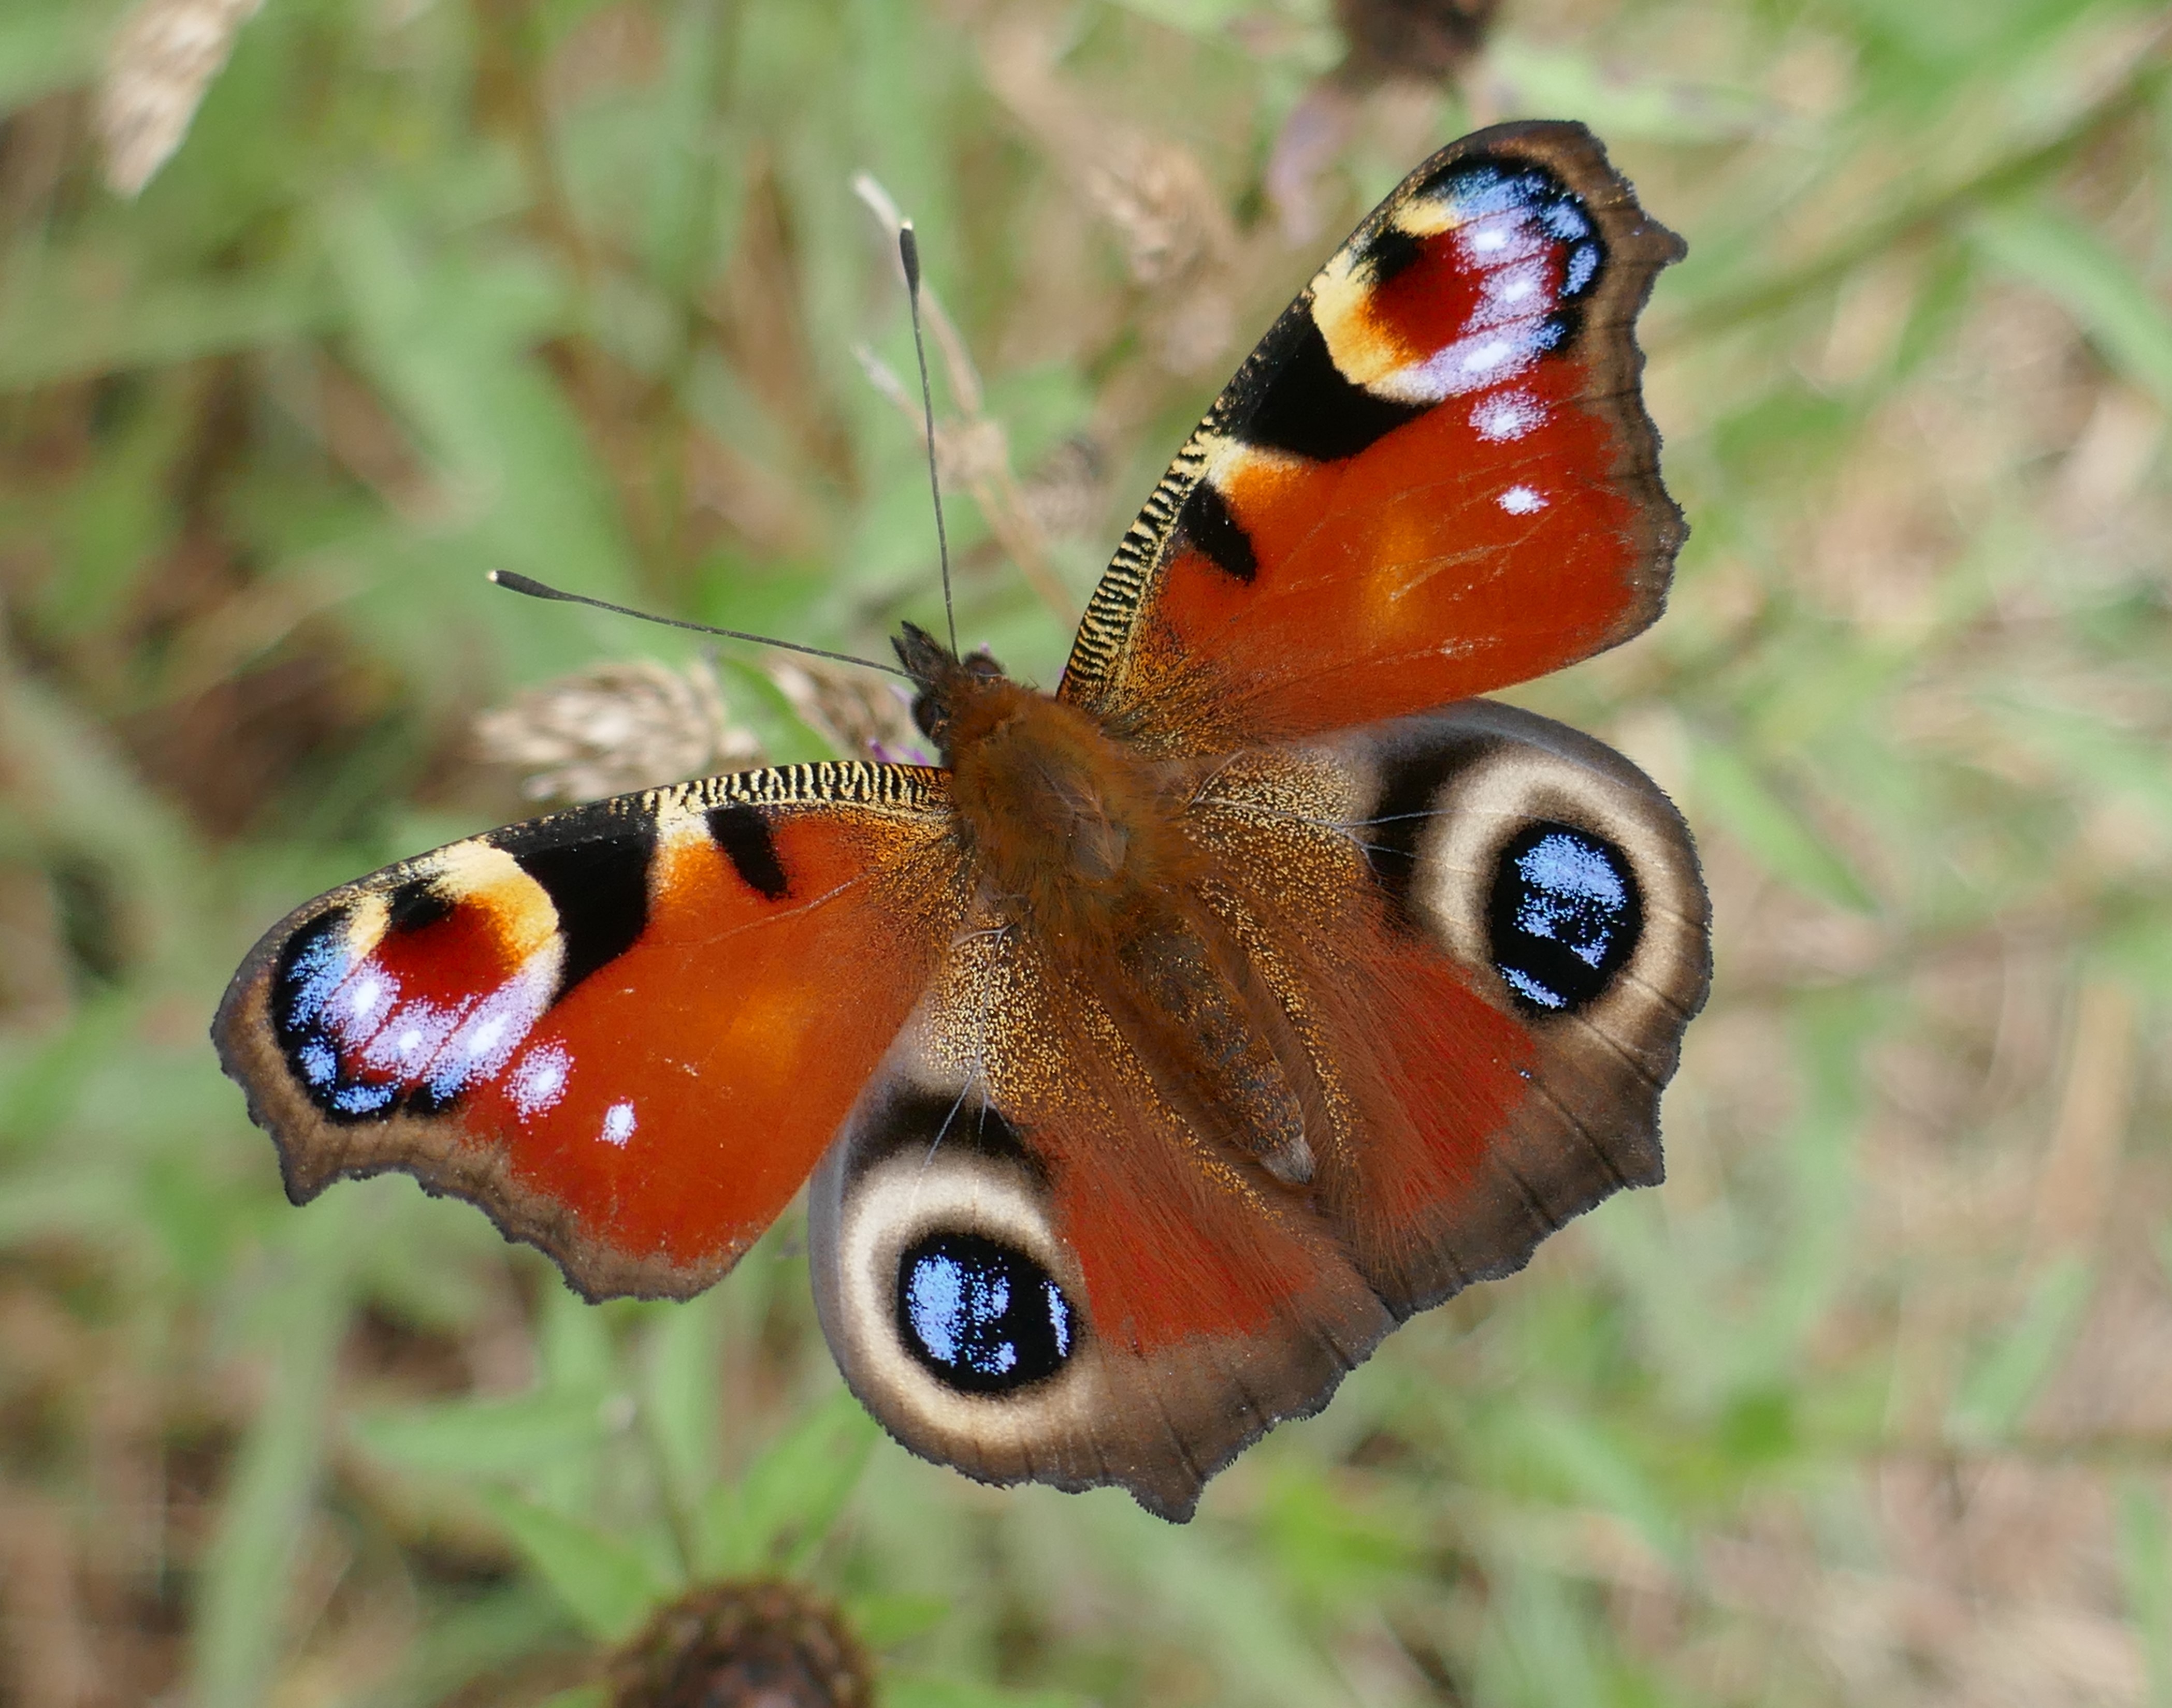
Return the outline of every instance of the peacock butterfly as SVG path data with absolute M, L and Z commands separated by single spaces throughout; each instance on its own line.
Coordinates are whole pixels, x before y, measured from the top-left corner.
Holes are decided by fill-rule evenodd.
M 1578 125 L 1520 122 L 1474 134 L 1427 159 L 1358 228 L 1237 371 L 1116 550 L 1051 696 L 907 625 L 895 644 L 942 767 L 847 761 L 740 771 L 598 803 L 452 844 L 311 900 L 269 932 L 234 976 L 213 1034 L 300 1203 L 337 1178 L 401 1169 L 548 1253 L 584 1296 L 690 1297 L 719 1279 L 809 1179 L 809 1254 L 820 1321 L 848 1383 L 906 1448 L 988 1481 L 1122 1486 L 1155 1513 L 1188 1518 L 1206 1480 L 1279 1420 L 1311 1414 L 1401 1319 L 1524 1264 L 1547 1233 L 1618 1189 L 1661 1179 L 1656 1104 L 1708 982 L 1708 910 L 1689 832 L 1661 791 L 1614 751 L 1550 720 L 1474 696 L 1551 671 L 1632 637 L 1658 617 L 1684 525 L 1659 481 L 1632 325 L 1659 270 L 1681 254 Z

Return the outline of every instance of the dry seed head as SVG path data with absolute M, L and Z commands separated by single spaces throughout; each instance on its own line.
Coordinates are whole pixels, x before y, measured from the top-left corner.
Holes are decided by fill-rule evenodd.
M 1008 443 L 1002 424 L 989 416 L 969 412 L 938 420 L 934 429 L 939 474 L 947 488 L 971 487 L 976 483 L 1004 476 L 1009 470 Z M 919 399 L 883 357 L 865 344 L 855 344 L 852 351 L 868 381 L 905 417 L 924 444 L 927 430 Z
M 138 194 L 181 142 L 210 83 L 226 62 L 241 27 L 260 8 L 263 0 L 140 0 L 112 37 L 96 97 L 95 125 L 105 148 L 107 183 L 117 194 L 132 196 Z
M 590 800 L 756 764 L 762 755 L 755 736 L 731 722 L 713 673 L 703 660 L 679 671 L 652 660 L 605 663 L 526 691 L 508 705 L 478 715 L 472 728 L 482 758 L 524 771 L 523 792 L 532 799 Z
M 1348 44 L 1346 73 L 1363 82 L 1397 78 L 1437 81 L 1459 70 L 1482 45 L 1499 0 L 1336 0 L 1335 15 Z
M 1021 483 L 1021 497 L 1028 514 L 1046 536 L 1057 539 L 1090 537 L 1101 521 L 1107 501 L 1106 457 L 1093 439 L 1078 435 L 1056 444 Z
M 1087 193 L 1124 244 L 1128 268 L 1135 280 L 1152 294 L 1145 328 L 1159 363 L 1169 372 L 1191 373 L 1218 368 L 1235 333 L 1236 304 L 1231 275 L 1239 244 L 1233 223 L 1196 156 L 1180 145 L 1145 136 L 1119 134 L 1091 158 L 1083 179 Z
M 645 1630 L 610 1658 L 609 1670 L 612 1708 L 873 1708 L 871 1664 L 835 1610 L 800 1587 L 777 1582 L 723 1582 L 696 1591 L 659 1613 Z
M 936 447 L 938 463 L 945 484 L 953 488 L 969 488 L 1008 474 L 1010 465 L 1008 438 L 999 422 L 982 416 L 938 422 L 936 428 Z
M 1137 282 L 1152 288 L 1177 280 L 1202 263 L 1220 260 L 1227 247 L 1227 217 L 1202 165 L 1190 151 L 1176 144 L 1142 137 L 1122 137 L 1089 165 L 1086 186 L 1096 206 L 1124 242 L 1130 271 Z
M 888 762 L 932 763 L 926 739 L 911 720 L 909 697 L 887 678 L 812 658 L 769 661 L 764 669 L 804 722 L 830 742 L 842 758 L 872 758 Z

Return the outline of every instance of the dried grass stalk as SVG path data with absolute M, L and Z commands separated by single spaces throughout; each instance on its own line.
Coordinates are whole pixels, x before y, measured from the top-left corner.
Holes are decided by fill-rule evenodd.
M 96 94 L 95 126 L 105 148 L 106 182 L 116 193 L 132 197 L 138 194 L 180 144 L 212 78 L 226 63 L 242 25 L 260 9 L 264 0 L 141 0 L 119 26 L 108 50 L 105 72 Z
M 1004 14 L 984 33 L 981 50 L 989 86 L 1076 185 L 1122 246 L 1127 271 L 1146 293 L 1145 331 L 1159 364 L 1170 373 L 1203 374 L 1218 368 L 1235 336 L 1239 287 L 1250 275 L 1253 258 L 1202 163 L 1184 146 L 1121 124 L 1056 74 L 1062 45 L 1043 21 L 1020 13 Z
M 1051 558 L 1047 534 L 1013 470 L 1008 438 L 1002 424 L 985 411 L 985 391 L 969 349 L 931 287 L 923 283 L 920 293 L 922 316 L 941 354 L 950 396 L 960 414 L 933 424 L 935 452 L 942 483 L 951 490 L 962 486 L 971 494 L 997 540 L 1039 597 L 1066 624 L 1076 620 L 1079 607 Z M 921 398 L 871 348 L 859 344 L 853 352 L 869 382 L 901 413 L 925 443 L 928 429 L 922 418 Z M 854 179 L 854 190 L 874 216 L 888 243 L 894 244 L 905 219 L 884 187 L 864 171 Z

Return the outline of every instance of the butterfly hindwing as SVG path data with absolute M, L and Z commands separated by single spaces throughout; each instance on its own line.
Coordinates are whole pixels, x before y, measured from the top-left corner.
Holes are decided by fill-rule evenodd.
M 1317 1219 L 1186 1122 L 1157 1095 L 1142 1063 L 1092 994 L 1062 977 L 1030 938 L 992 933 L 963 943 L 817 1174 L 809 1198 L 809 1255 L 822 1326 L 849 1384 L 897 1439 L 913 1450 L 992 1482 L 1041 1481 L 1071 1489 L 1116 1484 L 1164 1517 L 1188 1518 L 1206 1480 L 1277 1421 L 1314 1410 L 1393 1324 Z
M 960 906 L 958 862 L 941 772 L 896 766 L 828 764 L 727 776 L 602 802 L 452 845 L 330 893 L 273 929 L 236 975 L 214 1029 L 223 1061 L 278 1143 L 290 1195 L 304 1201 L 335 1179 L 397 1169 L 484 1208 L 508 1233 L 545 1249 L 586 1295 L 687 1296 L 717 1280 L 796 1192 L 927 980 Z
M 1661 1179 L 1658 1099 L 1709 982 L 1708 906 L 1690 832 L 1661 790 L 1611 749 L 1552 721 L 1494 701 L 1478 701 L 1345 733 L 1322 744 L 1245 754 L 1218 771 L 1200 814 L 1258 910 L 1282 921 L 1277 944 L 1291 1000 L 1313 1013 L 1321 1048 L 1358 1109 L 1331 1216 L 1358 1264 L 1399 1318 L 1440 1302 L 1469 1283 L 1519 1270 L 1546 1234 L 1619 1189 Z M 1330 845 L 1344 862 L 1339 886 L 1284 876 L 1322 867 Z
M 1519 1269 L 1546 1234 L 1618 1188 L 1659 1178 L 1656 1097 L 1705 987 L 1704 895 L 1687 833 L 1662 793 L 1618 755 L 1549 720 L 1482 701 L 1306 745 L 1249 750 L 1201 770 L 1188 819 L 1214 860 L 1188 905 L 1207 930 L 1239 945 L 1289 1024 L 1310 1174 L 1287 1179 L 1158 1085 L 1115 1018 L 1029 939 L 995 928 L 965 936 L 819 1173 L 810 1205 L 810 1248 L 824 1327 L 854 1390 L 907 1446 L 992 1480 L 1121 1485 L 1165 1516 L 1188 1516 L 1206 1480 L 1277 1421 L 1315 1411 L 1395 1323 L 1472 1282 Z
M 1657 477 L 1657 437 L 1641 405 L 1633 322 L 1659 270 L 1683 253 L 1680 239 L 1644 215 L 1590 133 L 1573 123 L 1501 125 L 1449 146 L 1417 169 L 1360 228 L 1270 330 L 1185 445 L 1120 546 L 1083 620 L 1059 692 L 1151 751 L 1211 752 L 1395 717 L 1537 676 L 1628 638 L 1658 616 L 1683 524 Z

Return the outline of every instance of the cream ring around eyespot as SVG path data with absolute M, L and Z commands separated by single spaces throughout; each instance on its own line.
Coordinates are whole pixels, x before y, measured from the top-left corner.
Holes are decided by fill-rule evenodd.
M 1634 875 L 1640 895 L 1642 922 L 1638 940 L 1604 991 L 1576 1016 L 1610 1033 L 1634 1027 L 1659 1007 L 1673 1006 L 1665 993 L 1680 982 L 1667 972 L 1695 953 L 1702 939 L 1702 892 L 1682 832 L 1655 787 L 1648 797 L 1627 781 L 1525 740 L 1499 743 L 1444 782 L 1433 798 L 1433 820 L 1418 840 L 1411 900 L 1455 958 L 1507 991 L 1494 960 L 1488 909 L 1499 854 L 1517 828 L 1549 819 L 1587 831 L 1621 851 Z
M 841 1180 L 820 1180 L 810 1208 L 810 1243 L 817 1264 L 829 1265 L 836 1294 L 822 1302 L 825 1331 L 855 1388 L 879 1391 L 893 1404 L 878 1410 L 910 1431 L 906 1444 L 922 1453 L 962 1458 L 967 1468 L 1003 1480 L 1030 1475 L 1035 1459 L 1033 1443 L 1088 1434 L 1105 1385 L 1076 1263 L 1054 1233 L 1035 1187 L 1017 1167 L 963 1150 L 933 1155 L 914 1145 L 854 1172 L 843 1155 L 825 1164 L 847 1173 Z M 1035 1383 L 1008 1392 L 975 1394 L 954 1389 L 933 1373 L 904 1343 L 898 1325 L 902 1260 L 922 1241 L 939 1233 L 976 1235 L 1015 1250 L 1041 1268 L 1061 1292 L 1069 1313 L 1071 1351 L 1060 1368 Z

